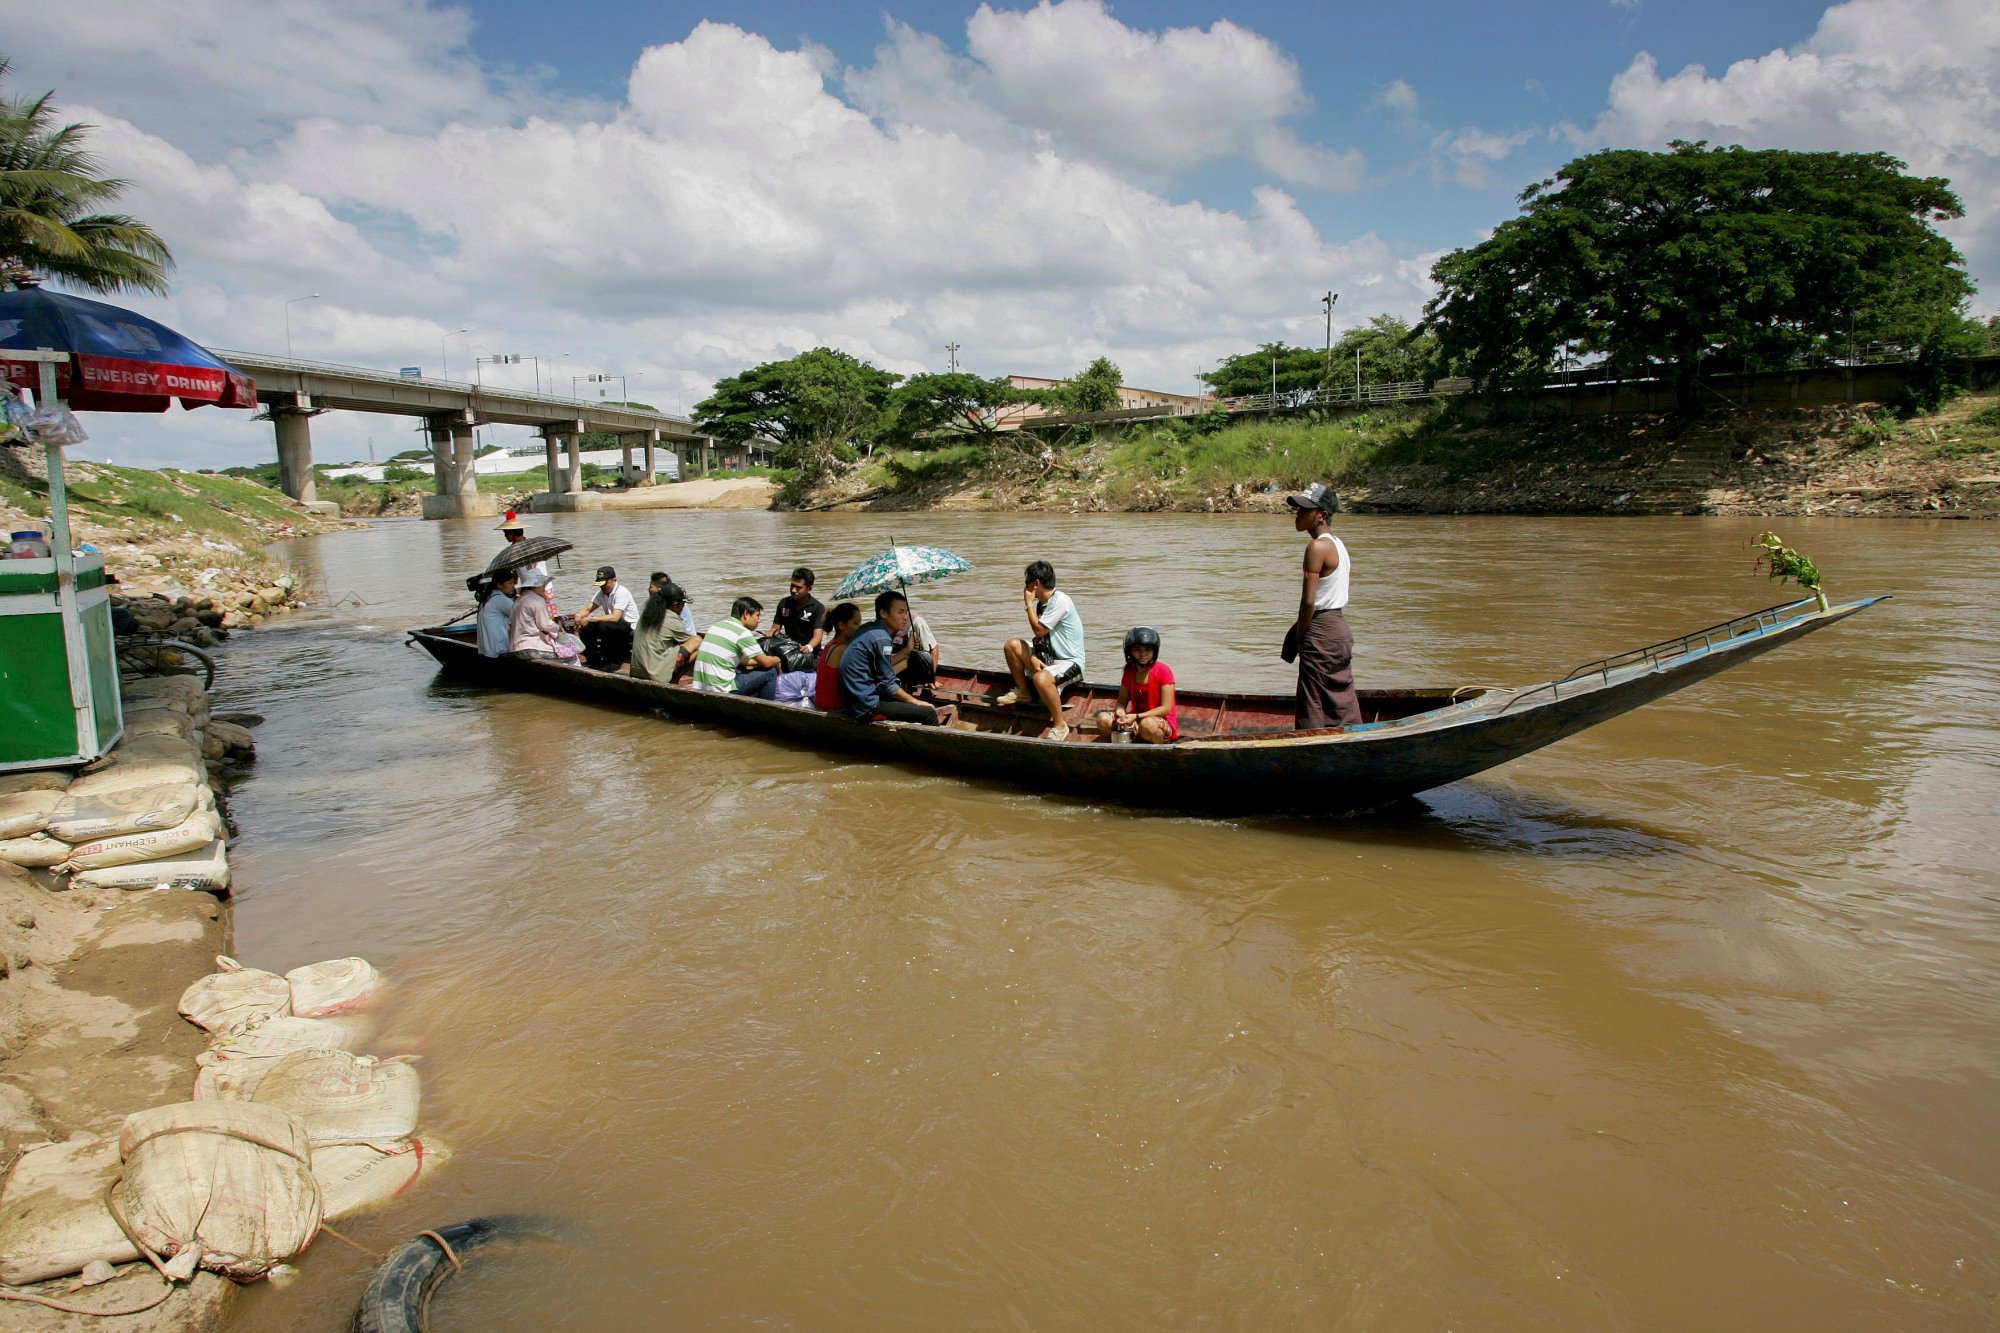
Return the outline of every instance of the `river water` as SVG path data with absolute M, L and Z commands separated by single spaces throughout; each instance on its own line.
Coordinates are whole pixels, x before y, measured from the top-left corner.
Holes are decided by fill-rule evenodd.
M 395 978 L 384 1046 L 422 1051 L 426 1128 L 457 1155 L 410 1198 L 347 1229 L 374 1247 L 475 1214 L 534 1211 L 567 1219 L 578 1233 L 469 1270 L 439 1300 L 438 1330 L 581 1328 L 1717 1327 L 1964 1328 L 2000 1319 L 2000 688 L 1994 524 L 1786 520 L 1783 534 L 1818 559 L 1836 597 L 1895 592 L 1896 599 L 1802 643 L 1390 815 L 1316 823 L 1141 815 L 569 702 L 447 685 L 401 634 L 465 606 L 461 579 L 499 546 L 490 524 L 395 521 L 282 548 L 335 602 L 229 646 L 218 705 L 266 713 L 256 770 L 234 791 L 237 953 L 266 968 L 360 953 Z M 601 560 L 637 583 L 662 566 L 693 590 L 704 626 L 742 591 L 775 601 L 794 562 L 838 574 L 896 538 L 958 549 L 975 570 L 919 592 L 948 660 L 997 663 L 1027 558 L 1049 557 L 1088 625 L 1092 678 L 1114 677 L 1122 629 L 1151 622 L 1185 685 L 1286 689 L 1276 647 L 1294 600 L 1298 542 L 1283 517 L 650 513 L 553 517 L 531 525 L 577 542 L 557 589 L 574 606 Z M 1754 520 L 1347 517 L 1337 527 L 1353 551 L 1358 675 L 1365 684 L 1521 683 L 1783 599 L 1750 568 Z M 246 1292 L 236 1329 L 341 1329 L 372 1262 L 324 1239 L 291 1289 Z

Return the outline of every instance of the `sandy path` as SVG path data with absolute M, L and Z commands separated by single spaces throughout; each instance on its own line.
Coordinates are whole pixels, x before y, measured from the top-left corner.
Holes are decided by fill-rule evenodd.
M 767 478 L 712 478 L 612 492 L 597 492 L 603 508 L 660 509 L 764 509 L 769 507 L 778 488 Z

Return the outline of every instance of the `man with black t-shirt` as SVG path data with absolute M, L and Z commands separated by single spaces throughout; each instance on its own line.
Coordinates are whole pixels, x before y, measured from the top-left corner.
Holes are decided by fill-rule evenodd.
M 817 651 L 824 635 L 825 606 L 810 594 L 815 581 L 814 570 L 800 566 L 792 572 L 789 595 L 778 602 L 774 616 L 774 629 L 809 650 Z

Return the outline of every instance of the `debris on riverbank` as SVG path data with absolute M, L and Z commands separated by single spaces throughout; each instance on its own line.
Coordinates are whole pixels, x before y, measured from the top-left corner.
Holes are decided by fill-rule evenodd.
M 1989 394 L 1960 398 L 1933 415 L 1901 420 L 1876 403 L 1788 410 L 1721 410 L 1689 426 L 1661 413 L 1542 419 L 1505 423 L 1462 418 L 1443 408 L 1387 409 L 1319 422 L 1285 418 L 1237 422 L 1212 435 L 1169 424 L 1045 453 L 964 446 L 875 460 L 838 478 L 798 507 L 816 509 L 1108 512 L 1253 512 L 1281 508 L 1284 495 L 1310 480 L 1332 480 L 1354 511 L 1420 514 L 1733 514 L 1771 516 L 2000 517 L 2000 398 Z

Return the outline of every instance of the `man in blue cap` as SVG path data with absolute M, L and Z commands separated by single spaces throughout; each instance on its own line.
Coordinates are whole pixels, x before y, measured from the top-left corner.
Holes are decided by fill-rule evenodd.
M 1350 561 L 1344 544 L 1329 531 L 1329 516 L 1339 508 L 1337 495 L 1327 483 L 1314 483 L 1286 499 L 1297 532 L 1310 534 L 1303 561 L 1303 580 L 1297 618 L 1287 634 L 1281 655 L 1285 662 L 1298 662 L 1295 726 L 1301 730 L 1344 728 L 1363 721 L 1351 672 L 1352 636 L 1343 613 L 1349 594 Z

